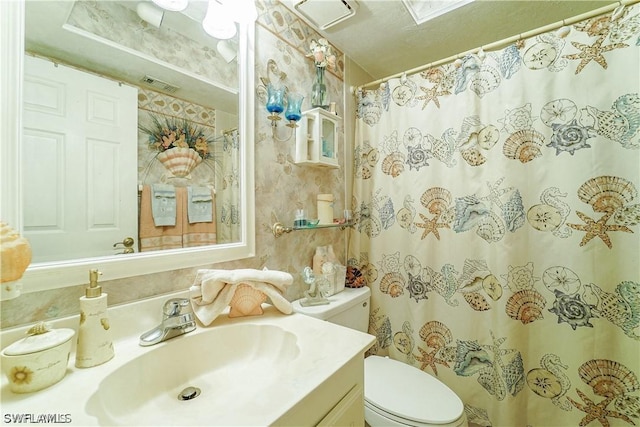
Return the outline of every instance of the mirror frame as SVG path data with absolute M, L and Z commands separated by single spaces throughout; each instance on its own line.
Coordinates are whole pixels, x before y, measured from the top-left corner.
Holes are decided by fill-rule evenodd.
M 240 150 L 241 160 L 239 174 L 242 178 L 240 185 L 241 203 L 241 239 L 236 243 L 140 253 L 54 262 L 32 264 L 20 280 L 22 284 L 22 294 L 88 283 L 88 271 L 97 267 L 103 274 L 101 280 L 111 280 L 192 267 L 203 266 L 255 256 L 254 135 L 254 116 L 255 112 L 254 97 L 254 57 L 255 21 L 239 23 L 239 52 L 238 57 L 239 87 L 239 130 L 241 138 Z M 5 2 L 0 0 L 0 54 L 2 71 L 0 79 L 1 107 L 0 132 L 0 178 L 2 185 L 0 196 L 0 219 L 22 234 L 23 228 L 21 206 L 22 202 L 20 142 L 22 138 L 22 104 L 24 41 L 25 0 Z

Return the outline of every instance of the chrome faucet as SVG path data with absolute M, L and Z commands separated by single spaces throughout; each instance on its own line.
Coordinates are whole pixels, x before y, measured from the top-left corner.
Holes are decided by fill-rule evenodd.
M 165 302 L 163 308 L 163 319 L 160 325 L 146 332 L 140 336 L 139 344 L 142 346 L 150 346 L 167 340 L 174 337 L 188 333 L 196 329 L 196 324 L 189 299 L 185 298 L 172 298 Z

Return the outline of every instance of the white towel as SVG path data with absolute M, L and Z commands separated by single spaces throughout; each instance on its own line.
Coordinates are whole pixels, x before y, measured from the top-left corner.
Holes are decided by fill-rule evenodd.
M 197 273 L 194 283 L 190 288 L 191 300 L 195 315 L 206 326 L 212 323 L 215 319 L 229 304 L 239 284 L 246 284 L 266 294 L 276 308 L 285 314 L 292 314 L 292 304 L 281 295 L 286 288 L 294 282 L 291 274 L 279 271 L 250 269 L 222 270 L 209 269 L 200 269 Z
M 187 207 L 189 223 L 212 222 L 213 220 L 213 201 L 212 190 L 207 187 L 194 187 L 188 186 L 188 198 Z
M 152 211 L 155 227 L 166 226 L 176 226 L 176 198 L 175 189 L 173 186 L 165 184 L 152 184 L 151 189 Z

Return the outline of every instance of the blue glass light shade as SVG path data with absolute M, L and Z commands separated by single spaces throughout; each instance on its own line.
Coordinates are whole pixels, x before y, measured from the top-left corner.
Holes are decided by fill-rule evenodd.
M 287 107 L 285 113 L 285 118 L 291 122 L 296 122 L 300 120 L 301 116 L 301 106 L 304 96 L 298 93 L 290 93 L 287 98 Z
M 267 111 L 273 114 L 278 114 L 284 111 L 284 97 L 285 87 L 275 87 L 270 82 L 267 86 L 267 98 L 266 107 Z

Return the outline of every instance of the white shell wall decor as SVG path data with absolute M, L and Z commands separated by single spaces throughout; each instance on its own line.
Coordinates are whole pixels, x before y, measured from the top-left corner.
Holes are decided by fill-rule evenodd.
M 180 178 L 188 177 L 195 167 L 199 165 L 202 161 L 202 159 L 198 153 L 193 149 L 180 147 L 175 147 L 168 150 L 160 152 L 157 156 L 157 158 L 173 176 Z

